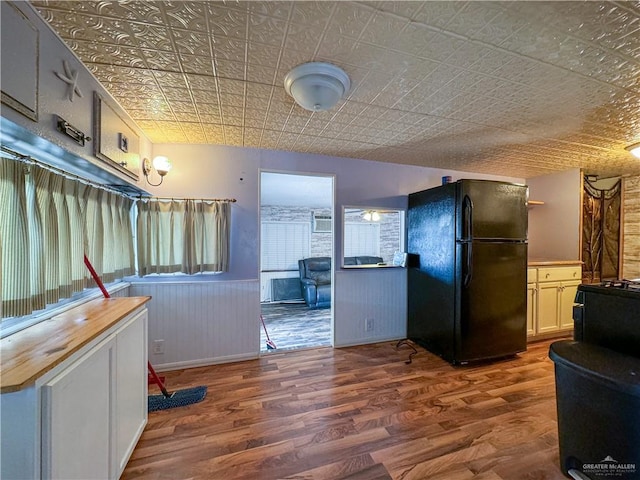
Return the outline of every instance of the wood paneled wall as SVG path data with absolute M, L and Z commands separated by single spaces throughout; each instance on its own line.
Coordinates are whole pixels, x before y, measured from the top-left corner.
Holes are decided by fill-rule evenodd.
M 334 329 L 335 347 L 371 343 L 385 340 L 406 338 L 407 332 L 407 270 L 403 268 L 369 268 L 371 269 L 337 270 L 335 276 Z M 366 319 L 373 319 L 371 330 L 366 331 Z
M 622 277 L 626 279 L 636 279 L 640 278 L 640 176 L 623 178 L 624 184 L 624 189 L 623 210 L 624 214 L 623 225 L 623 233 L 624 237 L 623 250 L 623 254 Z
M 150 295 L 152 299 L 148 304 L 149 315 L 148 332 L 150 362 L 159 370 L 167 370 L 256 358 L 259 353 L 260 329 L 259 316 L 259 280 L 241 280 L 221 282 L 148 282 L 132 283 L 130 289 L 131 295 L 138 296 Z M 163 339 L 164 354 L 154 353 L 155 342 Z

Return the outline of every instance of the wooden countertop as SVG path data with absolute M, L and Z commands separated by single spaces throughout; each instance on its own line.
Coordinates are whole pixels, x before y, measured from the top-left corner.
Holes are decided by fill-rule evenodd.
M 127 297 L 103 298 L 93 300 L 0 340 L 0 393 L 14 392 L 33 384 L 37 379 L 49 371 L 135 310 L 149 301 L 151 297 Z
M 528 261 L 528 267 L 547 266 L 557 266 L 578 265 L 582 265 L 583 262 L 579 260 L 551 260 L 533 259 Z

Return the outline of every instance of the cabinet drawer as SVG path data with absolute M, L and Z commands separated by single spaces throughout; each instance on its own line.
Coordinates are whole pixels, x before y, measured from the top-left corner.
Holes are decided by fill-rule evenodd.
M 566 267 L 547 267 L 538 269 L 538 282 L 555 281 L 581 280 L 581 266 L 568 266 Z
M 538 278 L 537 275 L 538 269 L 536 268 L 528 268 L 527 271 L 527 283 L 536 283 Z

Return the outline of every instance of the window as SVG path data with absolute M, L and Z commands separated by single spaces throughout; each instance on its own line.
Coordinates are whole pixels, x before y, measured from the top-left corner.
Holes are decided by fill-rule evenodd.
M 70 297 L 86 288 L 95 286 L 84 264 L 84 254 L 89 258 L 101 279 L 106 283 L 134 272 L 134 257 L 131 222 L 128 216 L 134 201 L 117 193 L 63 175 L 41 165 L 2 157 L 0 163 L 0 252 L 2 262 L 2 283 L 1 294 L 3 318 L 25 316 Z
M 351 257 L 366 256 L 381 257 L 385 264 L 393 265 L 395 252 L 404 252 L 404 210 L 375 207 L 343 207 L 343 257 Z M 358 267 L 348 263 L 348 268 L 358 268 Z
M 178 273 L 191 274 L 208 272 L 213 273 L 228 271 L 229 255 L 229 240 L 230 206 L 228 201 L 182 199 L 162 199 L 151 198 L 138 200 L 137 235 L 138 275 Z
M 298 260 L 309 257 L 310 253 L 310 226 L 308 222 L 263 222 L 261 226 L 261 235 L 262 251 L 261 266 L 262 271 L 285 271 L 298 270 Z
M 374 256 L 380 256 L 380 225 L 375 223 L 345 223 L 344 228 L 344 256 L 347 257 L 363 255 Z

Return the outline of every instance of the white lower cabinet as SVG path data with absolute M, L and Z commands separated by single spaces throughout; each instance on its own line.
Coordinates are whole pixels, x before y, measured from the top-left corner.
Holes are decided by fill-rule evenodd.
M 535 334 L 537 311 L 537 284 L 533 283 L 528 283 L 527 286 L 527 335 L 530 336 Z
M 570 332 L 573 327 L 573 307 L 578 285 L 581 283 L 581 265 L 571 266 L 561 265 L 563 266 L 549 266 L 536 268 L 536 273 L 529 272 L 529 278 L 535 278 L 537 282 L 528 284 L 528 336 L 532 337 L 549 334 Z
M 120 476 L 145 426 L 147 417 L 146 339 L 146 310 L 127 321 L 113 333 L 58 375 L 42 386 L 43 423 L 42 428 L 42 479 L 89 480 L 115 479 Z
M 147 388 L 148 384 L 147 373 L 147 326 L 146 312 L 144 317 L 132 322 L 125 326 L 118 332 L 116 342 L 116 366 L 115 385 L 116 389 L 115 416 L 117 420 L 115 436 L 116 470 L 117 478 L 121 475 L 144 429 L 147 419 Z
M 19 391 L 2 395 L 2 406 L 3 448 L 7 447 L 7 457 L 3 456 L 2 479 L 12 480 L 35 479 L 84 480 L 97 479 L 102 480 L 119 478 L 147 422 L 147 309 L 143 308 L 133 312 L 67 361 L 62 363 L 36 381 L 33 386 Z M 10 436 L 16 443 L 10 445 L 4 443 Z
M 42 457 L 42 478 L 49 479 L 84 480 L 114 478 L 113 471 L 110 458 L 113 416 L 111 412 L 113 401 L 111 383 L 114 359 L 115 337 L 94 348 L 62 373 L 42 387 L 43 402 Z

